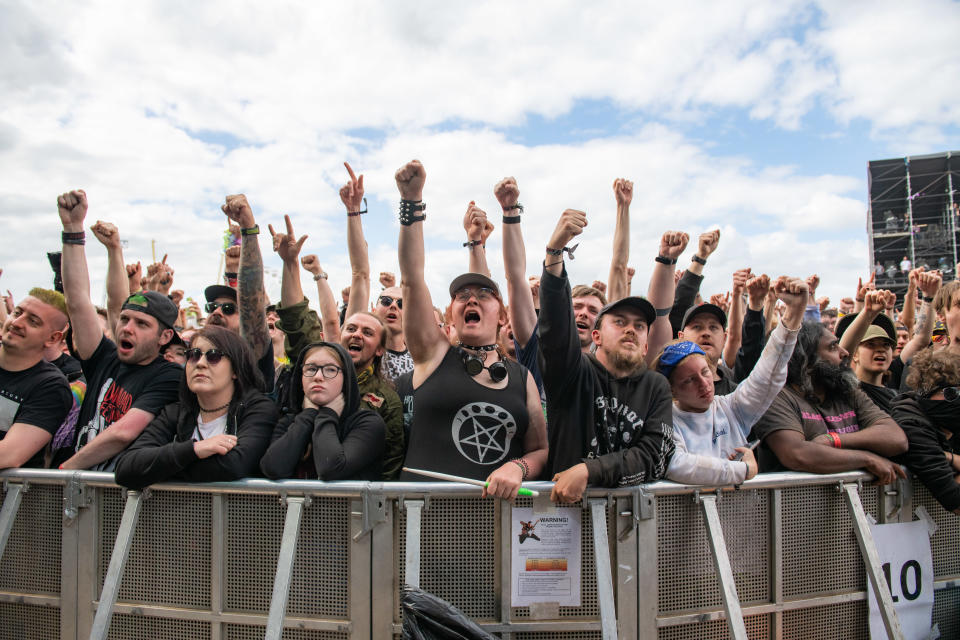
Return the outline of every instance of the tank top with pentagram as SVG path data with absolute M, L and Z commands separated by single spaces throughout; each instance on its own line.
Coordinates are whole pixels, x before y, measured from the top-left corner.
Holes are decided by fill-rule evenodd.
M 465 371 L 460 350 L 450 347 L 438 368 L 414 391 L 414 412 L 404 466 L 435 471 L 483 480 L 493 471 L 508 461 L 523 456 L 523 443 L 529 420 L 526 402 L 526 369 L 512 360 L 505 360 L 508 371 L 508 385 L 502 389 L 492 389 L 477 382 Z M 426 478 L 403 472 L 399 481 L 430 481 Z

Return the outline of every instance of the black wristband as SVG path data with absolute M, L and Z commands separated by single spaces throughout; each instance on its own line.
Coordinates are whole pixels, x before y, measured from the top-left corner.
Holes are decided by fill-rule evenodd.
M 72 232 L 62 231 L 62 244 L 85 245 L 85 231 Z
M 504 215 L 502 218 L 502 222 L 505 224 L 517 224 L 521 222 L 521 215 L 510 216 Z
M 571 260 L 575 259 L 574 258 L 574 252 L 580 244 L 578 243 L 570 247 L 564 247 L 560 249 L 553 249 L 549 247 L 546 247 L 546 251 L 549 255 L 558 256 L 562 257 L 563 253 L 567 252 Z
M 242 228 L 240 231 L 242 236 L 258 235 L 260 231 L 258 225 L 255 224 L 254 226 L 247 228 Z
M 503 211 L 517 210 L 521 213 L 525 212 L 524 211 L 524 208 L 522 204 L 518 203 L 516 203 L 516 204 L 504 207 L 503 206 Z
M 704 258 L 699 257 L 698 255 L 694 254 L 691 259 L 692 261 L 702 265 L 706 265 L 708 261 Z
M 238 275 L 238 273 L 234 272 L 225 272 L 223 277 L 230 279 L 237 279 Z
M 353 217 L 368 213 L 368 210 L 366 198 L 364 196 L 363 200 L 363 209 L 361 210 L 352 212 L 348 211 L 348 217 Z
M 933 303 L 934 299 L 933 297 L 922 296 L 921 298 L 922 302 L 927 303 Z
M 409 226 L 416 222 L 423 221 L 426 217 L 424 212 L 426 208 L 426 204 L 421 201 L 401 200 L 400 204 L 399 219 L 400 224 L 404 226 Z M 417 213 L 422 213 L 422 215 L 417 215 Z
M 675 259 L 668 258 L 659 254 L 655 259 L 656 262 L 666 265 L 670 266 L 676 264 L 677 260 Z
M 481 246 L 481 247 L 485 246 L 482 240 L 474 240 L 463 243 L 463 247 L 468 247 L 472 249 L 473 247 L 477 246 Z

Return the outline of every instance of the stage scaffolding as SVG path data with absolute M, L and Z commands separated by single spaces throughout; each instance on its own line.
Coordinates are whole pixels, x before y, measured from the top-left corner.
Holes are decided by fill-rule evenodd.
M 940 269 L 948 281 L 956 277 L 960 228 L 960 150 L 936 154 L 872 161 L 868 162 L 868 187 L 870 204 L 867 220 L 867 229 L 872 270 L 876 273 L 876 286 L 894 291 L 901 302 L 907 287 L 908 267 L 924 266 L 929 269 Z

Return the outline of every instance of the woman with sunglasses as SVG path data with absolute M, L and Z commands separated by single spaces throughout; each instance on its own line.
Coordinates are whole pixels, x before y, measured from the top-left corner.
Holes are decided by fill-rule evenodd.
M 185 373 L 179 393 L 179 402 L 168 405 L 146 428 L 129 449 L 120 455 L 115 471 L 117 483 L 132 489 L 138 489 L 170 478 L 193 482 L 226 481 L 258 475 L 259 461 L 268 446 L 277 415 L 275 404 L 260 390 L 261 380 L 249 348 L 244 340 L 229 330 L 209 325 L 197 333 L 186 353 Z
M 919 479 L 944 508 L 960 515 L 960 420 L 960 357 L 948 351 L 928 348 L 914 357 L 907 379 L 908 385 L 915 390 L 899 396 L 892 401 L 891 414 L 908 438 L 909 450 L 896 461 L 907 466 Z
M 380 480 L 385 444 L 385 423 L 377 412 L 360 408 L 360 396 L 355 369 L 348 353 L 339 343 L 319 342 L 308 345 L 302 350 L 292 373 L 288 399 L 284 406 L 296 407 L 281 418 L 274 431 L 271 443 L 260 464 L 263 474 L 270 479 L 300 478 L 318 478 L 322 480 Z

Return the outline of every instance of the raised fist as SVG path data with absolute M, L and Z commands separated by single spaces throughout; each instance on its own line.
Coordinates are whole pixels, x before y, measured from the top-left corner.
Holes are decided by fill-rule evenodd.
M 225 273 L 238 273 L 241 254 L 241 247 L 237 245 L 228 247 L 225 251 Z
M 627 267 L 627 277 L 628 289 L 636 272 L 635 268 L 631 267 Z
M 939 270 L 932 270 L 934 271 L 924 272 L 918 276 L 918 287 L 924 296 L 929 297 L 934 297 L 940 289 L 942 282 L 942 276 Z
M 607 291 L 607 284 L 598 280 L 594 280 L 591 287 L 600 291 L 605 295 Z
M 684 269 L 676 269 L 674 275 L 674 286 L 677 286 L 685 271 Z
M 705 259 L 711 255 L 717 248 L 719 242 L 720 232 L 719 228 L 700 234 L 698 241 L 698 246 L 697 255 Z
M 819 286 L 820 280 L 819 276 L 816 274 L 807 277 L 806 281 L 809 292 L 811 296 L 815 296 L 816 289 Z
M 463 225 L 468 237 L 472 241 L 480 240 L 484 245 L 486 240 L 495 227 L 487 218 L 486 214 L 483 210 L 476 206 L 474 201 L 470 201 L 463 219 Z
M 412 160 L 399 169 L 395 174 L 396 183 L 402 199 L 407 200 L 418 201 L 422 200 L 422 194 L 425 181 L 425 169 L 419 160 Z
M 909 271 L 908 276 L 908 285 L 915 288 L 919 287 L 919 275 L 926 270 L 922 267 L 918 267 Z
M 586 214 L 584 212 L 572 209 L 566 209 L 561 215 L 550 240 L 549 248 L 554 249 L 560 249 L 567 246 L 571 239 L 581 234 L 585 226 L 587 226 Z
M 751 278 L 751 268 L 738 269 L 733 273 L 732 282 L 733 283 L 732 292 L 734 296 L 742 296 L 746 288 L 746 284 Z
M 271 224 L 268 224 L 268 228 L 273 240 L 273 250 L 280 256 L 284 263 L 295 265 L 303 245 L 308 236 L 304 235 L 297 241 L 289 215 L 285 215 L 286 233 L 276 233 Z
M 506 177 L 495 185 L 494 190 L 494 194 L 501 208 L 505 209 L 514 205 L 519 201 L 519 187 L 514 177 Z
M 117 227 L 111 223 L 98 220 L 91 228 L 91 230 L 100 242 L 109 249 L 120 249 L 122 246 Z
M 540 278 L 537 276 L 529 276 L 528 280 L 532 296 L 535 302 L 539 299 L 540 282 Z
M 667 231 L 662 236 L 659 248 L 659 255 L 675 260 L 683 253 L 689 241 L 689 236 L 687 233 L 678 231 Z
M 344 165 L 347 170 L 351 180 L 341 188 L 339 193 L 341 200 L 344 204 L 348 212 L 355 212 L 360 211 L 364 194 L 363 177 L 362 173 L 358 178 L 348 163 L 344 161 Z
M 856 299 L 860 301 L 864 301 L 866 292 L 872 290 L 876 290 L 875 281 L 875 273 L 872 273 L 868 281 L 867 282 L 863 282 L 862 278 L 858 278 L 858 285 Z
M 390 272 L 380 272 L 379 279 L 380 284 L 384 289 L 389 288 L 396 286 L 396 278 L 394 273 Z
M 135 264 L 129 264 L 125 266 L 128 279 L 129 288 L 131 295 L 141 289 L 140 285 L 142 277 L 142 266 L 139 261 Z
M 308 254 L 310 255 L 303 256 L 300 261 L 303 268 L 313 275 L 315 276 L 323 271 L 318 259 L 317 255 L 313 254 Z
M 829 307 L 830 298 L 826 296 L 816 299 L 816 304 L 818 305 L 821 312 L 822 312 Z
M 229 219 L 237 223 L 243 229 L 255 226 L 255 220 L 250 206 L 245 195 L 241 194 L 226 196 L 225 204 L 221 206 L 222 211 L 227 215 Z
M 174 290 L 170 292 L 170 297 L 173 303 L 179 308 L 180 305 L 184 298 L 184 291 L 180 290 Z
M 617 178 L 613 184 L 613 188 L 617 204 L 629 206 L 632 202 L 633 186 L 633 182 L 622 178 Z
M 86 194 L 83 190 L 76 190 L 60 195 L 57 200 L 58 212 L 62 223 L 65 229 L 69 225 L 77 226 L 83 223 L 87 212 L 88 206 Z
M 748 295 L 750 308 L 754 310 L 762 310 L 765 299 L 770 291 L 770 280 L 769 276 L 765 274 L 752 277 L 746 282 L 746 288 Z
M 793 278 L 786 276 L 779 276 L 774 284 L 773 289 L 777 298 L 783 302 L 787 307 L 793 307 L 801 312 L 805 309 L 809 293 L 808 283 L 798 278 Z
M 350 285 L 346 287 L 341 290 L 341 297 L 344 304 L 345 305 L 349 303 L 351 289 Z

